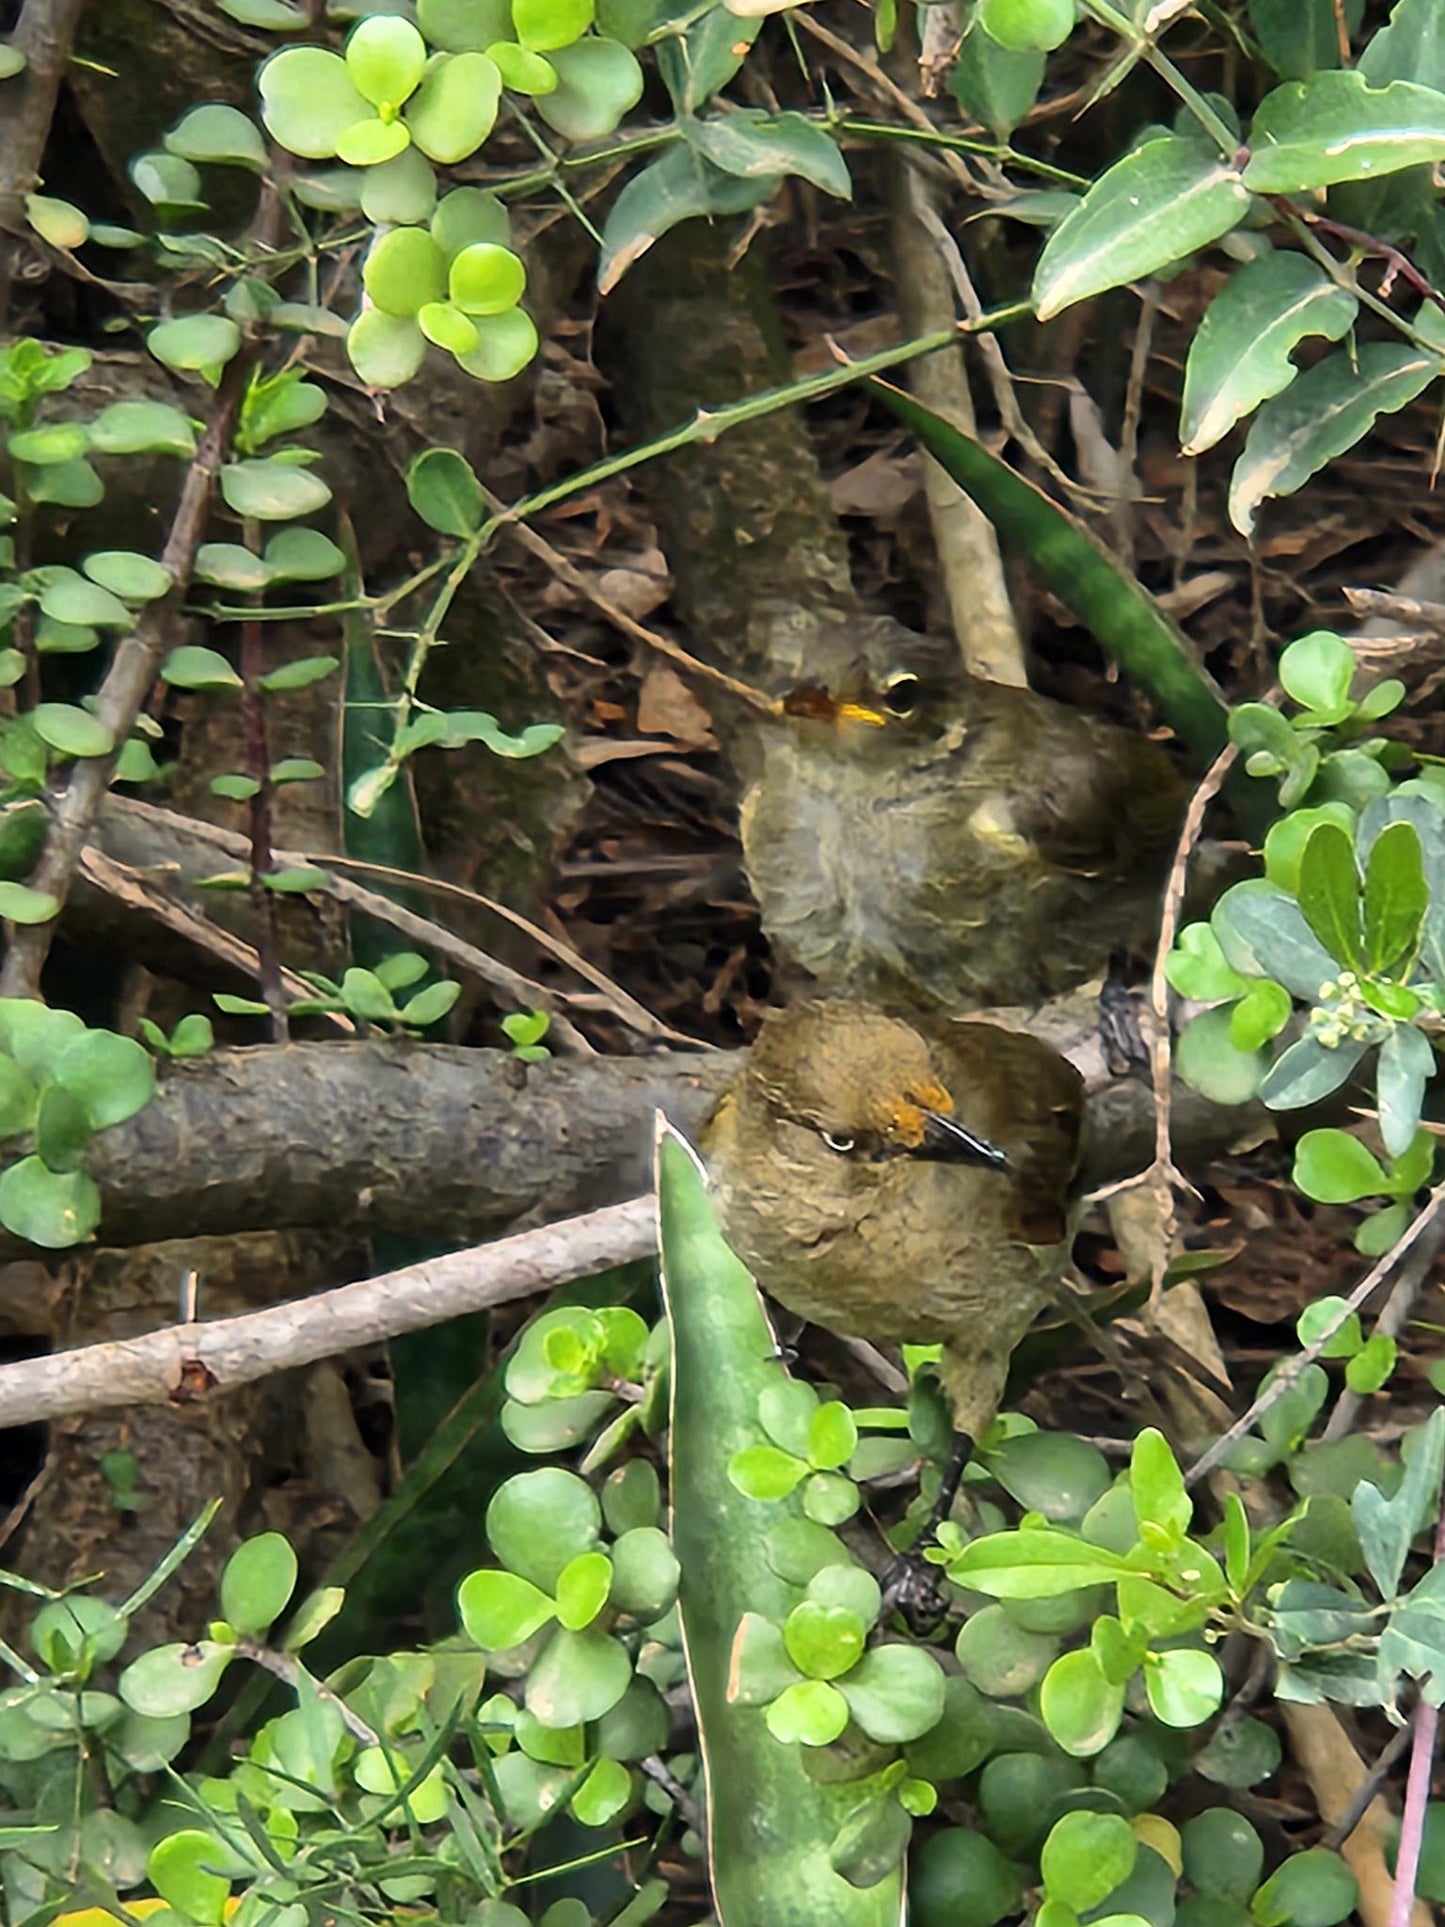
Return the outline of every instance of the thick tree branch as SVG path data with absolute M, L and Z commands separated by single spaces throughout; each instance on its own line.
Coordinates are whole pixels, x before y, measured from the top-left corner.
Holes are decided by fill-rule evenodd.
M 54 111 L 85 0 L 26 0 L 9 43 L 26 58 L 25 70 L 5 84 L 3 130 L 0 134 L 0 235 L 28 235 L 24 200 L 37 186 Z M 0 328 L 7 309 L 11 268 L 18 251 L 16 244 L 0 238 Z
M 209 1322 L 187 1324 L 0 1367 L 0 1428 L 31 1423 L 73 1413 L 165 1400 L 183 1403 L 350 1350 L 522 1297 L 644 1257 L 656 1250 L 653 1199 L 643 1195 L 609 1208 L 264 1310 Z

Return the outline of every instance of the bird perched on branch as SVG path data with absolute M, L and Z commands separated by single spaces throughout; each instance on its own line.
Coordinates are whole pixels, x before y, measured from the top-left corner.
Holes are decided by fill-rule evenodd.
M 908 631 L 884 618 L 815 624 L 795 651 L 798 678 L 782 700 L 783 720 L 757 732 L 754 778 L 744 798 L 740 826 L 746 864 L 769 940 L 786 961 L 802 967 L 821 990 L 954 1011 L 991 1004 L 1039 1001 L 1102 973 L 1112 955 L 1148 946 L 1187 794 L 1182 778 L 1157 744 L 1027 690 L 980 680 L 964 673 L 953 645 Z
M 1004 1389 L 1011 1352 L 1060 1281 L 1070 1248 L 1069 1191 L 1078 1160 L 1084 1085 L 1072 1065 L 1032 1036 L 982 1022 L 899 1019 L 858 1001 L 820 1000 L 800 1002 L 767 1018 L 740 1075 L 720 1100 L 701 1138 L 723 1233 L 764 1289 L 788 1309 L 839 1334 L 883 1341 L 942 1342 L 941 1378 L 959 1433 L 976 1442 L 992 1421 Z

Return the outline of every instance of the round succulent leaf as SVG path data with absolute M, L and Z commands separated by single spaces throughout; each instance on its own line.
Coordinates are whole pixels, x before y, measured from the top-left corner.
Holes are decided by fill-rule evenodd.
M 41 1090 L 34 1120 L 35 1152 L 52 1173 L 71 1173 L 82 1168 L 92 1132 L 86 1113 L 79 1100 L 60 1086 L 48 1083 Z
M 76 1594 L 44 1604 L 31 1623 L 28 1635 L 33 1649 L 53 1672 L 66 1672 L 82 1667 L 85 1672 L 114 1658 L 124 1645 L 129 1629 L 127 1620 L 109 1603 L 90 1594 Z
M 72 462 L 35 468 L 27 475 L 28 493 L 32 505 L 48 503 L 63 507 L 84 508 L 95 507 L 104 497 L 104 484 L 88 461 L 82 459 Z
M 1199 1013 L 1187 1022 L 1176 1043 L 1175 1062 L 1178 1075 L 1195 1090 L 1217 1104 L 1233 1107 L 1249 1102 L 1258 1094 L 1269 1066 L 1269 1059 L 1261 1050 L 1241 1051 L 1232 1036 L 1232 1014 L 1228 1006 L 1219 1006 Z
M 344 57 L 347 74 L 354 87 L 373 106 L 399 107 L 412 95 L 420 81 L 428 58 L 426 43 L 411 22 L 395 15 L 377 14 L 360 22 L 347 40 Z
M 348 330 L 346 340 L 347 354 L 359 379 L 370 389 L 386 390 L 402 386 L 418 373 L 425 357 L 426 342 L 414 319 L 390 316 L 372 307 L 358 316 Z
M 604 1826 L 617 1817 L 628 1804 L 632 1796 L 632 1776 L 626 1768 L 614 1759 L 604 1758 L 598 1760 L 569 1804 L 569 1811 L 582 1825 L 590 1827 Z
M 1137 1734 L 1128 1734 L 1112 1741 L 1098 1754 L 1093 1763 L 1093 1781 L 1096 1786 L 1114 1794 L 1130 1814 L 1140 1814 L 1153 1807 L 1164 1793 L 1169 1783 L 1169 1768 L 1159 1749 L 1147 1738 Z
M 29 998 L 0 998 L 0 1046 L 27 1076 L 39 1082 L 49 1077 L 60 1056 L 73 1040 L 86 1032 L 84 1022 L 70 1010 L 52 1009 Z
M 151 1851 L 147 1864 L 147 1876 L 159 1895 L 182 1917 L 203 1927 L 220 1927 L 231 1886 L 230 1879 L 212 1869 L 232 1856 L 213 1834 L 197 1829 L 183 1829 L 162 1838 Z
M 349 166 L 364 169 L 385 164 L 394 160 L 408 150 L 411 144 L 410 132 L 401 120 L 384 121 L 378 118 L 370 118 L 353 124 L 337 138 L 336 156 Z
M 448 301 L 426 303 L 417 313 L 417 323 L 427 340 L 458 357 L 464 356 L 476 347 L 478 340 L 477 328 L 468 315 Z
M 839 1684 L 854 1720 L 868 1737 L 886 1744 L 902 1744 L 919 1738 L 938 1722 L 944 1707 L 944 1674 L 932 1654 L 923 1648 L 891 1642 L 871 1648 Z
M 442 250 L 427 230 L 416 227 L 401 227 L 382 235 L 370 250 L 362 273 L 366 293 L 379 311 L 395 316 L 414 316 L 423 305 L 442 300 L 446 290 L 446 263 Z
M 114 740 L 110 730 L 89 712 L 74 705 L 52 702 L 37 704 L 28 714 L 29 724 L 45 744 L 62 756 L 83 757 L 110 755 L 114 748 Z
M 151 1719 L 171 1719 L 198 1709 L 212 1697 L 228 1664 L 234 1656 L 234 1647 L 204 1640 L 195 1645 L 173 1644 L 160 1646 L 142 1654 L 122 1672 L 116 1688 L 122 1700 L 138 1714 Z
M 197 446 L 195 432 L 188 418 L 179 410 L 166 403 L 136 400 L 115 402 L 106 407 L 90 426 L 88 436 L 90 448 L 100 454 L 121 455 L 149 452 L 168 453 L 187 460 L 194 455 Z
M 1133 1870 L 1139 1845 L 1128 1821 L 1118 1814 L 1077 1811 L 1065 1814 L 1051 1829 L 1042 1849 L 1040 1863 L 1045 1890 L 1050 1898 L 1064 1901 L 1079 1913 L 1095 1907 L 1125 1882 Z
M 39 1097 L 36 1084 L 9 1055 L 0 1055 L 0 1140 L 16 1137 L 31 1129 Z
M 1068 1434 L 1037 1431 L 1011 1437 L 988 1456 L 988 1469 L 993 1478 L 1028 1511 L 1039 1512 L 1053 1524 L 1076 1525 L 1112 1485 L 1112 1473 L 1102 1453 L 1091 1443 Z
M 1148 1655 L 1144 1669 L 1145 1686 L 1151 1710 L 1163 1725 L 1186 1729 L 1200 1726 L 1217 1711 L 1223 1699 L 1224 1679 L 1218 1662 L 1211 1653 L 1190 1649 L 1175 1649 Z
M 485 1530 L 488 1543 L 504 1566 L 551 1594 L 564 1567 L 579 1554 L 593 1550 L 600 1534 L 601 1512 L 595 1494 L 583 1480 L 561 1467 L 546 1467 L 516 1475 L 499 1487 L 487 1509 Z
M 7 880 L 0 882 L 0 918 L 20 925 L 36 925 L 50 921 L 58 915 L 60 904 L 55 896 L 19 882 Z
M 341 57 L 319 47 L 297 47 L 279 51 L 262 67 L 258 80 L 266 128 L 282 146 L 304 158 L 323 159 L 336 155 L 338 140 L 348 128 L 363 120 L 373 118 L 370 104 L 355 86 Z
M 273 457 L 229 463 L 221 469 L 220 489 L 227 506 L 244 519 L 267 520 L 287 520 L 316 512 L 331 500 L 331 489 L 321 477 L 302 467 Z
M 186 644 L 172 651 L 161 667 L 160 678 L 172 687 L 201 690 L 212 689 L 238 689 L 242 687 L 242 678 L 228 660 L 217 651 L 202 645 Z
M 555 1594 L 558 1621 L 564 1628 L 576 1631 L 592 1624 L 607 1603 L 612 1588 L 613 1570 L 611 1561 L 605 1553 L 590 1550 L 569 1561 L 558 1576 Z
M 27 63 L 25 54 L 19 49 L 8 43 L 0 43 L 0 80 L 8 79 L 25 70 Z
M 236 323 L 224 315 L 200 313 L 172 319 L 158 324 L 147 337 L 148 350 L 164 365 L 181 372 L 199 372 L 222 367 L 240 349 L 241 335 Z
M 164 596 L 174 585 L 169 572 L 157 561 L 135 552 L 119 550 L 92 553 L 83 559 L 81 567 L 85 576 L 114 595 L 132 601 L 148 601 Z
M 413 141 L 432 161 L 451 166 L 473 154 L 494 127 L 501 93 L 501 77 L 495 65 L 483 53 L 442 54 L 433 59 L 415 95 L 408 104 L 404 115 Z
M 992 1927 L 1021 1906 L 1021 1882 L 1014 1866 L 987 1836 L 970 1828 L 951 1827 L 929 1836 L 912 1858 L 908 1888 L 910 1918 L 915 1927 Z
M 807 1596 L 810 1601 L 828 1608 L 845 1608 L 857 1616 L 867 1630 L 875 1624 L 881 1611 L 882 1596 L 878 1581 L 865 1568 L 847 1561 L 840 1561 L 823 1567 L 813 1574 L 807 1585 Z
M 858 1430 L 852 1411 L 842 1400 L 831 1400 L 821 1405 L 813 1415 L 808 1428 L 804 1455 L 816 1470 L 834 1471 L 848 1462 L 857 1446 Z
M 1200 1895 L 1247 1901 L 1258 1886 L 1263 1867 L 1264 1849 L 1258 1832 L 1245 1816 L 1228 1807 L 1207 1808 L 1184 1825 L 1181 1835 L 1183 1873 Z
M 521 258 L 508 247 L 484 241 L 467 245 L 452 259 L 448 274 L 448 289 L 451 301 L 467 314 L 482 316 L 499 314 L 515 306 L 526 288 L 526 270 Z
M 200 196 L 200 175 L 193 163 L 158 150 L 135 157 L 130 163 L 128 170 L 137 189 L 152 205 L 164 208 L 200 209 L 205 205 Z
M 505 204 L 490 191 L 472 187 L 458 187 L 439 200 L 429 230 L 449 262 L 465 248 L 482 242 L 507 248 L 510 244 L 510 222 Z
M 1021 1696 L 1038 1684 L 1058 1656 L 1059 1642 L 1055 1636 L 1030 1632 L 1018 1626 L 1001 1605 L 986 1606 L 966 1619 L 955 1640 L 955 1654 L 964 1674 L 983 1694 L 999 1699 Z
M 502 1651 L 521 1645 L 556 1615 L 553 1599 L 529 1581 L 510 1572 L 486 1569 L 467 1574 L 458 1587 L 458 1605 L 462 1626 L 469 1640 L 485 1651 Z
M 573 141 L 597 140 L 611 133 L 642 97 L 644 73 L 634 55 L 617 41 L 593 37 L 559 49 L 549 56 L 559 81 L 555 91 L 538 99 L 538 115 L 556 132 Z
M 75 1038 L 58 1054 L 52 1073 L 54 1082 L 71 1093 L 83 1105 L 92 1130 L 104 1130 L 139 1113 L 153 1098 L 157 1084 L 153 1059 L 137 1041 L 102 1030 L 90 1030 Z
M 638 1676 L 633 1678 L 621 1700 L 595 1724 L 594 1739 L 597 1752 L 616 1760 L 632 1761 L 665 1751 L 669 1743 L 671 1716 L 667 1702 L 652 1680 Z
M 632 1660 L 619 1641 L 593 1626 L 579 1631 L 559 1629 L 529 1670 L 525 1690 L 525 1706 L 546 1726 L 572 1726 L 601 1718 L 621 1700 L 632 1677 Z
M 547 58 L 512 41 L 497 41 L 484 50 L 497 67 L 505 86 L 512 91 L 528 97 L 539 97 L 555 91 L 558 84 L 556 69 Z
M 497 383 L 511 380 L 531 363 L 538 351 L 539 339 L 535 325 L 524 309 L 517 307 L 498 315 L 476 319 L 477 343 L 459 362 L 465 372 L 480 380 Z
M 1282 1756 L 1281 1740 L 1275 1729 L 1265 1721 L 1252 1717 L 1222 1723 L 1206 1744 L 1194 1757 L 1193 1766 L 1207 1779 L 1219 1785 L 1242 1789 L 1253 1787 L 1270 1778 L 1279 1768 Z
M 611 1551 L 612 1573 L 611 1603 L 616 1610 L 650 1622 L 668 1610 L 676 1599 L 680 1568 L 667 1535 L 655 1526 L 641 1526 L 624 1531 L 614 1542 Z
M 253 121 L 238 109 L 222 103 L 210 102 L 191 109 L 164 138 L 167 152 L 197 163 L 236 164 L 254 168 L 264 167 L 267 156 L 264 142 Z
M 480 529 L 485 511 L 485 497 L 472 466 L 455 450 L 439 447 L 426 450 L 411 463 L 405 483 L 410 504 L 427 525 L 440 533 L 460 537 L 472 535 Z
M 229 1558 L 221 1576 L 220 1597 L 222 1617 L 242 1635 L 260 1633 L 269 1628 L 287 1606 L 295 1588 L 298 1571 L 297 1556 L 283 1534 L 271 1530 L 244 1541 Z
M 843 1605 L 827 1605 L 815 1600 L 803 1600 L 792 1610 L 783 1626 L 785 1649 L 793 1664 L 809 1678 L 831 1680 L 849 1671 L 863 1655 L 867 1631 L 866 1623 L 856 1612 Z
M 596 0 L 512 0 L 512 20 L 516 40 L 526 49 L 539 53 L 570 46 L 579 39 L 594 22 Z
M 1333 1927 L 1353 1916 L 1360 1900 L 1355 1876 L 1338 1854 L 1322 1848 L 1314 1848 L 1295 1854 L 1281 1864 L 1253 1897 L 1250 1910 L 1255 1920 L 1285 1927 Z
M 262 561 L 269 579 L 277 581 L 310 581 L 330 579 L 343 571 L 346 565 L 346 557 L 338 545 L 319 530 L 301 527 L 288 527 L 280 530 L 265 542 Z
M 656 1526 L 661 1510 L 661 1487 L 657 1469 L 649 1459 L 631 1459 L 613 1471 L 604 1482 L 601 1493 L 601 1506 L 607 1528 L 619 1539 L 631 1530 Z
M 1124 1710 L 1125 1686 L 1109 1677 L 1092 1649 L 1082 1649 L 1061 1655 L 1047 1670 L 1040 1689 L 1039 1710 L 1049 1733 L 1067 1754 L 1077 1758 L 1090 1757 L 1102 1750 L 1116 1735 Z
M 417 13 L 418 25 L 430 45 L 450 52 L 484 51 L 490 42 L 508 35 L 511 30 L 511 0 L 418 0 Z
M 819 1397 L 812 1387 L 803 1381 L 780 1375 L 765 1385 L 758 1398 L 758 1419 L 772 1444 L 797 1457 L 807 1458 L 809 1427 L 820 1406 Z
M 852 1479 L 836 1473 L 813 1473 L 803 1484 L 801 1493 L 804 1512 L 808 1518 L 828 1527 L 840 1526 L 856 1515 L 861 1505 L 861 1493 Z
M 91 236 L 89 217 L 67 200 L 32 192 L 24 196 L 25 213 L 31 227 L 46 241 L 58 249 L 73 250 L 82 246 Z
M 361 210 L 375 226 L 426 222 L 431 217 L 437 201 L 436 177 L 430 163 L 408 140 L 406 147 L 392 158 L 368 168 L 360 189 Z
M 727 1468 L 730 1482 L 746 1497 L 761 1501 L 775 1501 L 785 1497 L 810 1475 L 810 1469 L 805 1460 L 770 1445 L 758 1445 L 744 1448 L 734 1454 Z
M 767 1707 L 765 1718 L 769 1730 L 780 1743 L 795 1743 L 815 1747 L 826 1746 L 839 1737 L 849 1722 L 849 1706 L 837 1688 L 822 1680 L 805 1680 L 790 1685 Z
M 17 431 L 9 435 L 6 442 L 6 450 L 14 460 L 34 465 L 58 464 L 67 462 L 84 454 L 90 445 L 90 437 L 85 425 L 80 423 L 54 423 Z

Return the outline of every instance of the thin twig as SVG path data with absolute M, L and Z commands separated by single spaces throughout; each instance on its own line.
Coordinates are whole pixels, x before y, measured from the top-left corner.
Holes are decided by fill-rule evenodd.
M 1405 1328 L 1445 1238 L 1445 1227 L 1437 1224 L 1429 1228 L 1421 1237 L 1415 1249 L 1401 1266 L 1386 1303 L 1375 1322 L 1374 1333 L 1394 1339 L 1398 1338 Z M 1321 1435 L 1322 1442 L 1331 1442 L 1346 1436 L 1353 1426 L 1364 1403 L 1364 1396 L 1345 1386 Z
M 652 1254 L 656 1250 L 654 1200 L 639 1198 L 292 1302 L 220 1320 L 183 1325 L 0 1366 L 0 1427 L 57 1419 L 65 1415 L 140 1403 L 186 1403 L 346 1351 L 439 1324 L 478 1309 L 514 1301 Z
M 1281 1367 L 1241 1417 L 1195 1462 L 1186 1475 L 1186 1483 L 1192 1485 L 1221 1463 L 1239 1440 L 1246 1436 L 1255 1423 L 1295 1385 L 1304 1369 L 1318 1359 L 1329 1342 L 1393 1271 L 1436 1218 L 1445 1202 L 1445 1180 L 1430 1192 L 1426 1202 L 1390 1250 L 1384 1254 L 1308 1345 Z
M 235 1651 L 294 1690 L 298 1689 L 302 1667 L 297 1660 L 249 1637 L 244 1637 L 237 1641 Z M 334 1707 L 346 1729 L 365 1746 L 374 1747 L 382 1744 L 381 1737 L 345 1700 L 323 1681 L 314 1679 L 310 1682 L 320 1699 Z
M 1400 1757 L 1410 1744 L 1413 1728 L 1413 1718 L 1396 1732 L 1362 1778 L 1348 1805 L 1338 1818 L 1321 1837 L 1320 1846 L 1337 1852 L 1354 1833 Z

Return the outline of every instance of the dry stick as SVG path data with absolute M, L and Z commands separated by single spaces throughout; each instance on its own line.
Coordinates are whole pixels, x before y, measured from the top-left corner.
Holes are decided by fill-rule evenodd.
M 1392 1769 L 1411 1742 L 1414 1720 L 1413 1714 L 1411 1720 L 1396 1732 L 1362 1778 L 1348 1805 L 1338 1818 L 1321 1837 L 1320 1845 L 1336 1853 L 1355 1831 L 1382 1788 Z
M 1294 1386 L 1305 1368 L 1319 1358 L 1327 1344 L 1378 1288 L 1433 1223 L 1445 1202 L 1445 1180 L 1430 1191 L 1426 1202 L 1393 1247 L 1383 1255 L 1317 1335 L 1298 1355 L 1280 1368 L 1266 1389 L 1255 1399 L 1243 1415 L 1195 1462 L 1186 1475 L 1186 1484 L 1194 1484 L 1223 1461 L 1235 1444 L 1247 1434 L 1256 1421 Z
M 345 905 L 366 914 L 438 952 L 521 1005 L 533 1005 L 553 1012 L 551 1034 L 558 1043 L 582 1054 L 594 1054 L 591 1045 L 567 1019 L 556 1012 L 556 994 L 496 960 L 447 929 L 344 877 L 329 876 L 316 889 Z M 249 860 L 250 844 L 244 836 L 131 799 L 111 798 L 107 809 L 184 828 L 187 834 L 241 860 Z M 312 861 L 303 853 L 277 849 L 272 856 L 285 867 L 300 867 Z
M 18 22 L 7 43 L 25 57 L 25 69 L 5 83 L 4 133 L 0 138 L 0 330 L 7 311 L 12 263 L 18 254 L 18 243 L 4 238 L 8 234 L 22 236 L 38 247 L 25 219 L 24 197 L 36 188 L 59 92 L 85 0 L 25 0 Z
M 363 1346 L 445 1322 L 465 1313 L 541 1293 L 564 1283 L 652 1255 L 656 1248 L 654 1199 L 643 1197 L 282 1305 L 219 1320 L 174 1326 L 142 1336 L 75 1349 L 0 1367 L 0 1428 L 53 1419 L 69 1414 L 147 1402 L 186 1402 Z
M 1415 1250 L 1401 1267 L 1385 1305 L 1375 1322 L 1374 1333 L 1396 1339 L 1403 1332 L 1445 1238 L 1445 1226 L 1434 1225 L 1422 1235 Z M 1322 1441 L 1331 1442 L 1343 1437 L 1350 1431 L 1364 1403 L 1364 1396 L 1345 1386 L 1321 1435 Z
M 151 688 L 205 530 L 215 480 L 229 450 L 233 428 L 252 358 L 244 349 L 233 356 L 217 392 L 208 426 L 189 468 L 161 561 L 175 586 L 167 596 L 146 606 L 132 633 L 121 640 L 99 692 L 97 715 L 115 746 L 110 754 L 77 761 L 54 813 L 31 885 L 64 906 L 83 848 L 108 791 L 114 766 Z M 40 977 L 59 920 L 55 916 L 45 923 L 9 927 L 7 951 L 0 974 L 0 996 L 36 998 L 40 993 Z
M 1416 1710 L 1390 1917 L 1390 1927 L 1411 1927 L 1426 1815 L 1431 1788 L 1440 1717 L 1439 1707 L 1422 1698 Z M 1445 1508 L 1441 1509 L 1438 1519 L 1432 1566 L 1437 1568 L 1445 1559 Z

